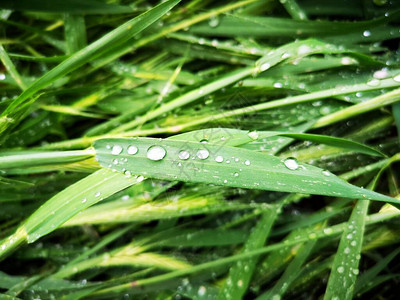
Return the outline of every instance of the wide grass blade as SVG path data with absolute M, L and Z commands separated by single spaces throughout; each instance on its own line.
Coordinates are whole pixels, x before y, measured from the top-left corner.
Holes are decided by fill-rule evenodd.
M 136 139 L 107 139 L 99 140 L 94 143 L 97 159 L 102 166 L 127 174 L 136 174 L 148 177 L 167 180 L 177 180 L 246 188 L 315 194 L 353 198 L 359 198 L 398 203 L 396 199 L 375 193 L 349 184 L 330 173 L 313 166 L 300 163 L 293 158 L 281 159 L 277 157 L 243 149 L 196 142 L 189 142 L 166 140 L 161 140 L 149 138 L 138 138 Z

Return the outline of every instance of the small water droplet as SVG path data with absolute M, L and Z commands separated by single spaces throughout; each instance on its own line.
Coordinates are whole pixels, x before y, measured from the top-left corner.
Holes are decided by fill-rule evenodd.
M 399 82 L 400 82 L 400 74 L 399 74 L 393 77 L 393 79 L 394 81 Z
M 367 30 L 366 29 L 363 33 L 364 38 L 365 37 L 367 37 L 371 36 L 371 32 Z
M 367 85 L 372 86 L 379 86 L 380 82 L 378 79 L 374 78 L 367 82 Z
M 389 74 L 386 68 L 382 68 L 384 69 L 379 70 L 375 72 L 374 71 L 373 77 L 379 79 L 383 79 L 388 77 L 389 75 Z
M 218 26 L 219 24 L 219 18 L 216 16 L 214 16 L 210 18 L 208 23 L 210 27 L 214 28 Z
M 270 63 L 264 63 L 260 66 L 260 70 L 261 72 L 266 70 L 270 68 L 271 67 Z
M 128 154 L 133 155 L 137 153 L 138 152 L 138 148 L 136 146 L 132 145 L 128 147 L 127 152 Z
M 299 167 L 299 165 L 296 159 L 291 157 L 289 158 L 288 158 L 284 160 L 284 164 L 288 169 L 293 170 L 297 170 Z
M 344 272 L 344 268 L 345 267 L 341 266 L 337 268 L 338 273 L 342 274 Z
M 137 179 L 136 181 L 139 183 L 143 181 L 145 179 L 141 174 Z
M 243 163 L 245 163 L 245 165 L 249 166 L 251 163 L 249 160 L 247 160 Z
M 201 149 L 197 151 L 197 154 L 196 154 L 198 158 L 203 160 L 208 158 L 209 156 L 209 151 L 206 149 Z
M 198 295 L 200 296 L 204 296 L 206 292 L 206 288 L 204 286 L 200 286 L 199 290 L 198 291 Z
M 152 146 L 148 148 L 147 153 L 147 158 L 151 160 L 156 161 L 162 160 L 165 156 L 166 155 L 166 151 L 163 147 L 159 146 Z
M 220 155 L 216 157 L 215 160 L 215 161 L 219 163 L 223 162 L 223 160 L 224 160 L 222 156 L 221 157 Z
M 239 175 L 239 173 L 235 172 L 234 175 L 236 177 L 240 176 Z
M 112 147 L 111 154 L 114 155 L 119 155 L 122 151 L 122 147 L 119 145 L 115 145 Z
M 82 198 L 82 203 L 84 203 L 88 200 L 85 198 L 83 200 Z
M 99 197 L 101 194 L 102 193 L 99 192 L 95 193 L 95 197 Z
M 323 170 L 322 173 L 323 175 L 329 177 L 331 174 L 329 171 L 325 170 Z
M 188 151 L 184 150 L 183 150 L 179 152 L 178 157 L 183 160 L 185 160 L 189 159 L 190 155 L 190 153 Z
M 252 131 L 248 133 L 248 135 L 251 139 L 256 140 L 258 139 L 259 135 L 257 131 Z

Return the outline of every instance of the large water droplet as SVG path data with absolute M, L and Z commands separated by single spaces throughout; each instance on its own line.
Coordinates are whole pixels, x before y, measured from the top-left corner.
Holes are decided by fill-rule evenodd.
M 284 160 L 284 164 L 288 169 L 293 170 L 297 170 L 299 167 L 299 165 L 296 159 L 291 157 L 289 158 L 288 158 Z
M 127 152 L 128 154 L 133 155 L 137 153 L 138 152 L 138 148 L 136 146 L 132 145 L 128 147 Z
M 399 74 L 393 77 L 393 79 L 394 81 L 399 82 L 400 82 L 400 74 Z
M 196 155 L 197 155 L 198 158 L 204 160 L 202 159 L 207 159 L 209 156 L 209 151 L 205 149 L 201 149 L 199 150 L 198 150 Z
M 183 160 L 185 160 L 189 159 L 190 155 L 190 153 L 188 151 L 184 150 L 183 150 L 179 152 L 178 157 Z
M 337 268 L 338 273 L 340 273 L 340 274 L 344 272 L 344 268 L 345 267 L 341 266 Z
M 122 147 L 119 145 L 115 145 L 112 147 L 111 154 L 114 155 L 119 155 L 122 151 Z
M 166 150 L 160 146 L 151 146 L 147 151 L 147 158 L 151 159 L 149 160 L 157 161 L 161 160 L 165 157 L 166 153 Z

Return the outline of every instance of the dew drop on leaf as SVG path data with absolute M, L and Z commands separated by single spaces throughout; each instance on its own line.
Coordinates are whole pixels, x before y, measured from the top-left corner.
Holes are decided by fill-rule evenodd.
M 179 152 L 178 157 L 183 160 L 185 160 L 189 159 L 190 155 L 190 153 L 188 151 L 184 150 L 183 150 Z
M 138 148 L 136 146 L 132 145 L 128 147 L 127 152 L 128 154 L 133 155 L 137 153 L 138 152 Z
M 289 158 L 288 158 L 284 160 L 284 164 L 288 169 L 293 170 L 297 170 L 299 167 L 299 165 L 296 159 L 291 157 Z
M 251 164 L 249 160 L 247 160 L 243 163 L 245 163 L 245 165 L 249 166 Z
M 252 131 L 248 133 L 248 135 L 251 139 L 256 140 L 258 139 L 259 135 L 257 131 Z
M 165 156 L 166 155 L 166 151 L 163 147 L 159 146 L 151 146 L 147 151 L 147 158 L 151 160 L 156 161 L 162 160 Z
M 224 160 L 222 156 L 221 157 L 220 155 L 216 157 L 215 160 L 215 161 L 219 163 L 223 162 L 223 160 Z
M 122 151 L 122 147 L 119 145 L 115 145 L 112 147 L 111 154 L 114 155 L 119 155 Z
M 205 149 L 201 149 L 197 151 L 197 154 L 196 154 L 198 158 L 203 160 L 208 158 L 209 156 L 209 151 Z

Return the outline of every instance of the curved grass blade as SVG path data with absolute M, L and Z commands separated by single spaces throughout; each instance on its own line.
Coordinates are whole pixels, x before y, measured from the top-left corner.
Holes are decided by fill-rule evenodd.
M 0 259 L 2 259 L 19 245 L 25 242 L 31 243 L 43 236 L 55 230 L 69 219 L 88 207 L 136 183 L 137 181 L 106 169 L 101 169 L 65 189 L 50 199 L 37 210 L 18 228 L 14 234 L 5 239 L 0 242 Z
M 227 186 L 287 192 L 292 192 L 361 199 L 368 199 L 396 203 L 400 202 L 396 199 L 351 185 L 332 174 L 310 165 L 300 164 L 293 159 L 283 160 L 277 157 L 244 149 L 194 142 L 188 142 L 147 138 L 138 138 L 134 139 L 107 139 L 99 140 L 94 143 L 97 159 L 102 166 L 121 172 L 127 172 L 153 178 L 173 181 L 178 180 L 188 182 L 194 182 Z
M 0 133 L 6 130 L 11 124 L 16 124 L 15 116 L 19 116 L 18 112 L 23 109 L 34 101 L 33 96 L 42 89 L 48 86 L 61 77 L 66 75 L 86 63 L 97 58 L 112 45 L 113 46 L 124 42 L 140 32 L 160 18 L 167 12 L 173 8 L 180 0 L 169 0 L 158 5 L 152 9 L 125 23 L 81 50 L 72 55 L 64 61 L 38 79 L 33 83 L 8 106 L 1 116 L 0 123 Z
M 281 136 L 293 138 L 298 140 L 309 141 L 332 146 L 352 151 L 374 156 L 386 156 L 383 153 L 373 148 L 357 142 L 341 138 L 324 135 L 301 133 L 273 131 L 261 131 L 251 132 L 243 130 L 224 128 L 209 128 L 176 135 L 168 138 L 175 140 L 197 141 L 206 140 L 210 143 L 224 145 L 234 146 L 246 144 L 255 141 L 252 137 L 257 136 L 257 140 L 265 139 L 276 136 Z

